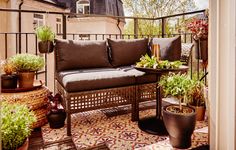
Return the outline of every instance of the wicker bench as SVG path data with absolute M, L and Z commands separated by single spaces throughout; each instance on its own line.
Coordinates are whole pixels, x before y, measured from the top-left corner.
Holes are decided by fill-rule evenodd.
M 112 40 L 108 40 L 109 48 L 107 45 L 107 41 L 88 41 L 56 40 L 55 53 L 56 64 L 55 65 L 56 70 L 55 75 L 56 91 L 60 93 L 63 97 L 63 105 L 67 113 L 67 135 L 71 136 L 71 114 L 81 112 L 104 108 L 115 107 L 122 105 L 131 105 L 131 117 L 132 121 L 136 121 L 138 117 L 136 110 L 140 102 L 155 99 L 156 76 L 151 74 L 146 74 L 142 72 L 135 70 L 132 65 L 141 58 L 140 57 L 148 52 L 148 39 L 126 40 Z M 134 53 L 138 50 L 141 50 L 136 54 Z M 127 57 L 124 59 L 120 57 Z

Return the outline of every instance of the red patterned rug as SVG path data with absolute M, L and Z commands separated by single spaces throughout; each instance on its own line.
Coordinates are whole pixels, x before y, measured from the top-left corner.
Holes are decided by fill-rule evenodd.
M 81 113 L 76 114 L 72 116 L 72 139 L 78 149 L 93 147 L 97 145 L 101 145 L 101 143 L 105 143 L 109 149 L 114 150 L 129 150 L 136 149 L 140 150 L 173 149 L 169 143 L 168 136 L 161 136 L 153 135 L 146 133 L 142 131 L 138 128 L 137 122 L 131 122 L 131 113 L 120 115 L 106 115 L 108 111 L 108 114 L 113 113 L 111 109 L 106 111 L 102 110 L 92 111 Z M 192 148 L 199 146 L 208 144 L 207 122 L 197 122 L 195 131 L 192 137 Z M 44 143 L 48 143 L 62 140 L 66 138 L 66 127 L 59 129 L 50 129 L 48 124 L 42 127 L 42 132 Z M 140 118 L 155 115 L 155 109 L 150 109 L 148 110 L 140 111 Z

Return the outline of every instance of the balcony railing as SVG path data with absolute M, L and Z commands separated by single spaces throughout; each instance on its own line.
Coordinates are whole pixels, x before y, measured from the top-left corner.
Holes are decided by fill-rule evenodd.
M 183 43 L 192 43 L 193 39 L 191 33 L 182 32 L 180 33 L 173 33 L 167 34 L 165 27 L 167 20 L 173 18 L 177 17 L 181 17 L 185 18 L 186 16 L 191 15 L 201 14 L 205 12 L 205 10 L 184 13 L 167 16 L 155 18 L 148 18 L 128 17 L 118 16 L 84 15 L 80 15 L 72 13 L 58 12 L 34 11 L 36 10 L 22 10 L 12 9 L 0 8 L 0 12 L 17 13 L 38 13 L 50 15 L 61 15 L 62 19 L 62 34 L 57 34 L 57 38 L 69 39 L 78 40 L 104 40 L 108 38 L 117 39 L 128 39 L 141 38 L 148 37 L 146 38 L 159 37 L 170 37 L 180 35 Z M 118 18 L 123 19 L 134 19 L 134 29 L 133 34 L 89 34 L 71 33 L 67 33 L 67 16 L 88 17 L 108 17 L 118 19 Z M 44 79 L 47 86 L 48 80 L 49 73 L 48 72 L 49 67 L 48 64 L 51 60 L 48 60 L 48 54 L 40 54 L 38 50 L 38 41 L 37 37 L 34 33 L 12 32 L 2 32 L 0 35 L 1 42 L 0 49 L 1 53 L 5 54 L 1 57 L 7 58 L 15 54 L 20 53 L 31 53 L 44 56 L 46 64 L 44 69 L 38 72 L 36 78 Z M 161 29 L 160 34 L 144 35 L 138 33 L 139 20 L 159 21 Z M 22 24 L 21 20 L 18 21 Z M 9 41 L 11 41 L 10 43 L 9 45 Z

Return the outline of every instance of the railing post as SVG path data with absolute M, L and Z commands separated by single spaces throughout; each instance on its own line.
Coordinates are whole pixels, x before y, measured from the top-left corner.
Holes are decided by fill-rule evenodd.
M 165 36 L 165 28 L 166 18 L 162 18 L 161 21 L 162 19 L 162 38 L 166 37 Z
M 138 19 L 136 18 L 134 18 L 134 38 L 137 39 L 138 37 Z
M 63 31 L 63 39 L 64 39 L 68 38 L 66 36 L 66 31 L 67 33 L 66 28 L 67 28 L 66 23 L 66 15 L 64 13 L 62 16 L 63 28 L 62 33 Z

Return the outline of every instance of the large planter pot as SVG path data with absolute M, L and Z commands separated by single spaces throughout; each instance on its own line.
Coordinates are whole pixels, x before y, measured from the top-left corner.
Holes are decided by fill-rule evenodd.
M 35 72 L 19 72 L 19 87 L 22 88 L 32 88 L 33 86 L 34 80 Z
M 207 61 L 208 59 L 208 40 L 206 39 L 201 39 L 199 40 L 194 40 L 195 53 L 195 57 L 196 59 L 200 59 L 204 61 Z
M 21 147 L 17 148 L 17 150 L 28 150 L 29 143 L 29 139 L 27 138 L 24 143 Z
M 60 128 L 64 126 L 64 124 L 66 117 L 66 111 L 65 113 L 64 109 L 59 109 L 59 110 L 55 112 L 51 111 L 48 112 L 47 117 L 50 127 L 51 128 L 56 129 Z
M 176 105 L 169 105 L 163 107 L 163 117 L 164 123 L 169 134 L 169 137 L 171 145 L 175 148 L 179 148 L 184 149 L 189 148 L 191 145 L 191 136 L 194 130 L 196 121 L 196 114 L 194 108 L 183 106 L 184 108 L 190 110 L 190 113 L 181 114 L 172 112 L 168 110 L 169 108 L 173 107 L 177 108 L 180 106 Z
M 54 46 L 52 41 L 40 41 L 38 44 L 40 54 L 41 53 L 49 53 L 53 52 L 53 48 Z
M 8 75 L 4 74 L 2 75 L 1 76 L 1 88 L 4 89 L 12 89 L 17 88 L 17 75 L 16 74 Z

